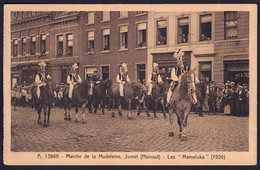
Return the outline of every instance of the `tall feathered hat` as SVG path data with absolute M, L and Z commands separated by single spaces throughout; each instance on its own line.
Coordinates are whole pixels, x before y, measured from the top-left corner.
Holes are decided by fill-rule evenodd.
M 178 60 L 183 60 L 184 53 L 181 49 L 180 47 L 179 50 L 178 48 L 176 52 L 175 52 L 173 57 L 177 59 Z
M 38 64 L 38 65 L 43 68 L 44 67 L 46 67 L 46 63 L 43 61 Z
M 122 63 L 121 68 L 122 69 L 126 70 L 124 71 L 127 72 L 127 64 L 126 63 Z
M 155 68 L 153 69 L 158 68 L 158 63 L 153 63 L 153 68 Z
M 78 67 L 77 63 L 74 63 L 71 68 L 73 70 L 79 69 L 78 68 Z

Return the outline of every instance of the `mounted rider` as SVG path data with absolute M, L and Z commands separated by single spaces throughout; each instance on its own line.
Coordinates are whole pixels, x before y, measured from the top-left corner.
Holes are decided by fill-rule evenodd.
M 175 88 L 180 80 L 180 76 L 184 74 L 185 72 L 190 70 L 190 66 L 186 65 L 186 67 L 183 63 L 183 59 L 184 53 L 181 49 L 178 49 L 176 53 L 175 51 L 174 58 L 178 59 L 177 60 L 177 67 L 173 67 L 171 73 L 171 78 L 172 82 L 171 82 L 169 90 L 167 94 L 167 101 L 166 105 L 168 108 L 170 104 L 170 100 L 172 96 L 172 94 Z M 197 103 L 197 97 L 195 93 L 195 86 L 194 86 L 191 92 L 192 97 L 193 101 L 193 103 L 196 107 Z M 195 77 L 195 84 L 198 84 L 200 82 L 195 74 L 194 73 Z
M 89 77 L 90 85 L 89 95 L 93 95 L 93 89 L 95 85 L 100 83 L 100 79 L 97 74 L 97 70 L 94 70 L 93 74 Z
M 158 63 L 153 63 L 152 73 L 150 74 L 148 78 L 148 82 L 149 86 L 147 95 L 150 96 L 151 94 L 152 90 L 156 84 L 161 83 L 163 82 L 161 77 L 159 73 Z
M 43 62 L 41 62 L 38 64 L 40 68 L 39 67 L 39 72 L 40 73 L 36 74 L 35 81 L 36 86 L 37 84 L 37 93 L 36 93 L 38 98 L 40 98 L 40 87 L 42 86 L 46 86 L 46 83 L 47 79 L 51 79 L 50 75 L 47 73 L 46 73 L 45 69 L 46 67 L 46 63 L 42 61 Z
M 78 75 L 76 71 L 78 68 L 77 63 L 74 63 L 71 68 L 71 75 L 70 73 L 67 77 L 67 82 L 69 85 L 69 98 L 72 99 L 72 94 L 74 89 L 74 85 L 75 86 L 80 83 L 82 82 L 82 80 L 79 74 Z
M 129 83 L 130 81 L 130 79 L 127 73 L 127 65 L 128 64 L 124 63 L 120 66 L 120 70 L 118 74 L 117 75 L 116 80 L 119 84 L 119 86 L 120 96 L 124 96 L 124 87 L 125 83 Z

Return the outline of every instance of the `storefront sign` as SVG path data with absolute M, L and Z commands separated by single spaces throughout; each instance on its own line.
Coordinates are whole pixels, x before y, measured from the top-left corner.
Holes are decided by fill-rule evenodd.
M 245 78 L 249 78 L 249 72 L 243 72 L 235 74 L 235 78 L 236 80 L 242 78 L 247 77 Z

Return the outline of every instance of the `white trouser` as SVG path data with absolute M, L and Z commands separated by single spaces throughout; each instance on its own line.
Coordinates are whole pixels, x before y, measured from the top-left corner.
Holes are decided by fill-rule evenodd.
M 92 82 L 91 81 L 90 86 L 89 95 L 93 95 L 93 93 L 94 83 Z
M 154 85 L 153 83 L 150 83 L 148 90 L 147 95 L 151 95 L 152 90 Z
M 171 87 L 170 87 L 167 94 L 167 98 L 166 99 L 167 103 L 170 103 L 170 100 L 173 92 L 172 91 Z
M 74 86 L 74 84 L 70 84 L 69 87 L 69 98 L 72 99 L 72 95 Z
M 41 86 L 45 86 L 47 84 L 44 83 L 37 86 L 37 97 L 40 98 L 40 88 Z
M 124 83 L 119 83 L 119 88 L 120 96 L 124 96 L 124 90 L 123 92 L 124 88 L 123 90 L 124 86 Z

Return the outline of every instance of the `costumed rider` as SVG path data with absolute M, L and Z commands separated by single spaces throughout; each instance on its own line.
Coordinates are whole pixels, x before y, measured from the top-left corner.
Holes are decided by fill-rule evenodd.
M 71 71 L 71 75 L 70 73 L 67 77 L 67 82 L 69 85 L 69 98 L 72 99 L 72 95 L 74 87 L 78 84 L 82 82 L 82 80 L 80 76 L 78 76 L 80 75 L 76 73 L 76 71 L 78 68 L 77 63 L 74 63 L 72 66 Z
M 148 82 L 149 86 L 147 95 L 150 96 L 153 88 L 156 84 L 161 83 L 163 82 L 161 77 L 159 73 L 158 63 L 153 63 L 152 73 L 150 74 L 148 78 Z
M 184 52 L 180 49 L 178 49 L 176 53 L 175 51 L 174 58 L 178 59 L 177 60 L 177 67 L 173 67 L 171 73 L 171 78 L 172 82 L 171 82 L 169 90 L 167 94 L 167 101 L 166 106 L 169 107 L 170 105 L 170 100 L 172 96 L 172 94 L 174 90 L 177 85 L 178 80 L 179 82 L 179 77 L 187 71 L 188 71 L 190 70 L 190 66 L 186 66 L 183 64 L 183 60 Z M 192 94 L 193 103 L 196 108 L 197 104 L 197 98 L 195 92 L 195 87 L 196 86 L 192 87 L 191 96 Z M 198 84 L 200 82 L 195 74 L 195 84 Z
M 124 97 L 124 88 L 123 90 L 125 83 L 129 83 L 130 81 L 129 77 L 127 73 L 127 67 L 126 63 L 123 63 L 120 67 L 120 71 L 117 75 L 116 80 L 119 84 L 119 89 L 121 98 L 123 95 Z
M 95 70 L 89 80 L 93 82 L 95 84 L 99 84 L 100 83 L 100 79 L 97 74 L 97 71 Z
M 39 67 L 39 72 L 36 76 L 35 79 L 35 83 L 37 86 L 37 93 L 36 93 L 38 98 L 40 98 L 40 87 L 42 86 L 46 86 L 46 83 L 47 79 L 51 79 L 50 75 L 48 73 L 47 74 L 45 70 L 46 66 L 46 63 L 42 61 L 43 62 L 41 62 L 38 64 L 40 68 Z

